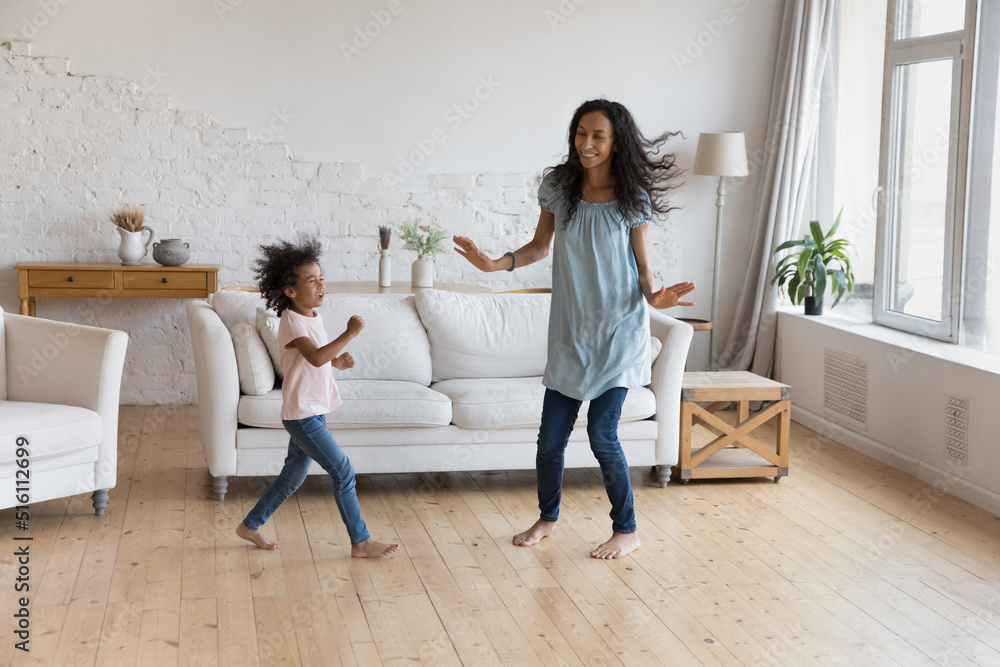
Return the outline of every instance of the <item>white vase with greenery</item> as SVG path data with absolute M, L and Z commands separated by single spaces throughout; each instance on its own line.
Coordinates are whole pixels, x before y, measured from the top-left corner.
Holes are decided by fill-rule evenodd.
M 432 287 L 434 282 L 434 270 L 433 253 L 443 252 L 447 234 L 441 229 L 426 225 L 420 225 L 419 219 L 411 222 L 401 225 L 401 234 L 404 244 L 404 248 L 418 253 L 418 258 L 413 263 L 411 270 L 411 286 L 415 288 Z

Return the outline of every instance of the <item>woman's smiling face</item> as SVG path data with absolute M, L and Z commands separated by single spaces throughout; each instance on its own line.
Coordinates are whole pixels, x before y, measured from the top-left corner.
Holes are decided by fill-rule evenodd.
M 582 116 L 577 127 L 574 144 L 580 159 L 581 165 L 585 168 L 597 167 L 610 159 L 617 147 L 614 142 L 613 129 L 610 120 L 601 111 L 593 111 Z

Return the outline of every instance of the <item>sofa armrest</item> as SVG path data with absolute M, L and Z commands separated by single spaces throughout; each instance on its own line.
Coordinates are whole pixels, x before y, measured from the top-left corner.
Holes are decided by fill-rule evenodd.
M 203 452 L 211 474 L 216 477 L 235 475 L 237 462 L 236 447 L 237 413 L 240 391 L 235 352 L 230 332 L 216 312 L 208 303 L 201 301 L 189 301 L 186 306 L 186 310 L 194 355 L 198 396 L 199 433 Z
M 651 335 L 660 339 L 663 344 L 661 352 L 652 366 L 651 388 L 655 394 L 656 404 L 657 437 L 655 449 L 655 465 L 660 466 L 672 466 L 678 462 L 679 450 L 680 407 L 681 387 L 688 353 L 693 334 L 692 326 L 649 307 L 650 327 Z
M 74 406 L 93 410 L 101 416 L 103 435 L 99 449 L 94 489 L 110 489 L 116 484 L 119 401 L 128 337 L 126 332 L 4 313 L 7 396 L 8 400 Z

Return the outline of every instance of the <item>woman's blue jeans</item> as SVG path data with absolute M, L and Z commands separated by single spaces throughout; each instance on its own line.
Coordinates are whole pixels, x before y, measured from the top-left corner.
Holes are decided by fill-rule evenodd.
M 313 460 L 319 463 L 332 478 L 337 505 L 353 546 L 371 539 L 362 517 L 356 494 L 355 473 L 348 458 L 339 447 L 327 428 L 325 415 L 318 415 L 299 420 L 282 420 L 283 425 L 291 437 L 283 467 L 278 476 L 247 516 L 243 522 L 249 529 L 256 530 L 263 525 L 284 501 L 303 483 Z
M 587 428 L 591 448 L 600 466 L 606 490 L 612 506 L 610 514 L 614 533 L 632 533 L 636 531 L 633 497 L 627 461 L 617 436 L 617 429 L 627 388 L 618 387 L 610 389 L 590 402 Z M 558 518 L 564 471 L 564 453 L 582 402 L 546 388 L 537 448 L 536 463 L 540 516 L 541 520 L 555 522 Z

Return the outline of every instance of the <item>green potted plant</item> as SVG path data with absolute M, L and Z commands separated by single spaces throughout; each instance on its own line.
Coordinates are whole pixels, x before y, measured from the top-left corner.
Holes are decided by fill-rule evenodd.
M 778 263 L 771 284 L 785 290 L 794 305 L 804 302 L 806 315 L 822 315 L 822 303 L 828 288 L 837 295 L 832 307 L 836 307 L 845 294 L 849 299 L 855 283 L 850 258 L 846 252 L 850 245 L 848 240 L 832 238 L 841 223 L 842 208 L 830 230 L 824 233 L 818 221 L 810 221 L 810 233 L 801 240 L 786 241 L 776 248 L 775 255 L 787 250 L 798 249 L 784 255 Z
M 411 287 L 433 287 L 433 263 L 431 255 L 445 250 L 445 242 L 448 237 L 447 233 L 440 229 L 426 225 L 420 225 L 419 218 L 409 223 L 402 224 L 400 228 L 404 249 L 417 252 L 419 258 L 412 264 L 411 281 Z

